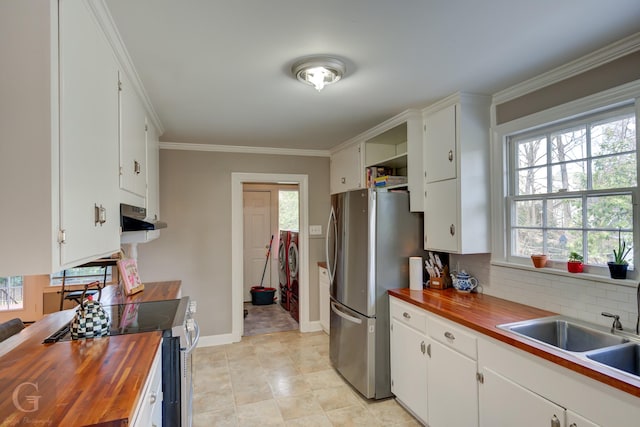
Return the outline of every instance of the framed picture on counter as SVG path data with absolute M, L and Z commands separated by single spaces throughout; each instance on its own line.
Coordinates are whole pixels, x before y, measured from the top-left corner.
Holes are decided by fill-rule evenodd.
M 144 290 L 144 286 L 141 281 L 138 272 L 136 259 L 129 259 L 122 259 L 118 261 L 118 268 L 120 275 L 120 279 L 122 283 L 124 292 L 128 296 Z

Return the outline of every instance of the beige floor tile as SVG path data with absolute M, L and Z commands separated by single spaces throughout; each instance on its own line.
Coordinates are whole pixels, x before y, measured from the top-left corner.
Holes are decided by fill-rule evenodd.
M 284 377 L 297 376 L 303 373 L 292 363 L 288 363 L 290 364 L 285 364 L 277 366 L 271 367 L 264 367 L 265 375 L 267 378 L 278 377 Z
M 340 385 L 336 387 L 317 389 L 313 392 L 316 399 L 324 411 L 329 411 L 342 408 L 361 405 L 358 399 L 353 394 L 350 388 L 344 385 Z
M 313 415 L 286 421 L 285 424 L 288 427 L 331 427 L 332 425 L 331 421 L 323 414 L 319 414 L 317 415 Z
M 305 377 L 314 390 L 317 389 L 321 389 L 331 387 L 341 386 L 346 384 L 344 380 L 333 368 L 330 367 L 321 371 L 305 373 Z
M 238 422 L 234 408 L 231 407 L 218 411 L 199 413 L 194 414 L 193 421 L 193 427 L 238 427 Z
M 268 377 L 268 381 L 271 387 L 274 397 L 290 397 L 307 394 L 313 390 L 307 381 L 304 375 L 297 375 L 295 376 L 278 376 Z
M 309 393 L 288 397 L 277 398 L 277 403 L 284 420 L 290 420 L 300 418 L 307 416 L 323 414 L 323 410 L 315 398 L 313 393 L 309 392 Z
M 215 390 L 226 385 L 231 384 L 231 378 L 227 369 L 217 369 L 208 371 L 197 368 L 194 368 L 194 378 L 193 376 L 194 390 L 197 392 L 206 392 Z
M 193 410 L 195 414 L 207 412 L 218 411 L 231 407 L 232 409 L 234 406 L 234 395 L 230 384 L 226 384 L 213 390 L 207 391 L 202 391 L 198 390 L 194 395 Z
M 233 393 L 236 405 L 241 405 L 263 401 L 267 400 L 271 400 L 274 398 L 270 385 L 264 380 L 259 380 L 253 383 L 237 384 L 233 384 Z
M 238 426 L 262 426 L 266 425 L 273 426 L 284 426 L 284 421 L 275 400 L 267 400 L 265 401 L 237 406 L 236 411 L 237 409 Z
M 385 425 L 380 423 L 376 419 L 367 409 L 359 405 L 357 406 L 353 406 L 326 412 L 326 414 L 334 426 L 355 427 L 381 427 Z
M 389 399 L 380 402 L 370 403 L 367 407 L 372 414 L 385 425 L 391 425 L 395 423 L 406 422 L 414 420 L 413 416 L 409 414 L 406 410 L 393 399 Z

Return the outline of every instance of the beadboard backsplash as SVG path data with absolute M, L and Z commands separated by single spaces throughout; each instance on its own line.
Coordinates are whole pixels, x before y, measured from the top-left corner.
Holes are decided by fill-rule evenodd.
M 450 255 L 450 265 L 453 270 L 465 270 L 478 279 L 484 293 L 490 295 L 543 309 L 605 326 L 611 326 L 611 320 L 600 315 L 604 311 L 619 315 L 625 330 L 635 330 L 637 311 L 636 288 L 604 282 L 590 280 L 579 274 L 568 276 L 547 274 L 532 270 L 514 268 L 492 265 L 490 253 L 477 255 Z

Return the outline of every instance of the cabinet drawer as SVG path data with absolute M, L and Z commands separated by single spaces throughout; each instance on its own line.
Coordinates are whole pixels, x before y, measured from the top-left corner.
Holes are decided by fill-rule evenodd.
M 399 300 L 395 298 L 390 298 L 390 316 L 411 327 L 421 332 L 426 334 L 427 316 L 425 311 Z
M 432 338 L 465 355 L 475 360 L 477 359 L 477 337 L 465 331 L 459 327 L 453 326 L 450 322 L 444 321 L 434 317 L 429 317 L 429 334 Z

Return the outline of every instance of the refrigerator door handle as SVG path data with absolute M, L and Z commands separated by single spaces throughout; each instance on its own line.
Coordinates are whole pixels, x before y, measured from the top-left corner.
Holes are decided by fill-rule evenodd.
M 329 258 L 329 240 L 330 230 L 333 231 L 334 243 L 333 251 L 334 251 L 333 258 L 335 263 L 337 256 L 337 228 L 335 212 L 332 205 L 329 217 L 327 227 L 327 233 L 325 239 L 325 245 L 327 264 L 327 268 L 329 276 L 330 282 L 332 284 L 335 274 L 335 268 L 332 268 L 331 263 L 331 258 Z M 331 224 L 333 221 L 333 228 L 331 228 Z
M 338 309 L 335 302 L 331 302 L 331 307 L 333 312 L 342 318 L 353 323 L 360 324 L 362 324 L 362 320 L 356 317 L 350 316 L 347 314 L 343 312 Z

